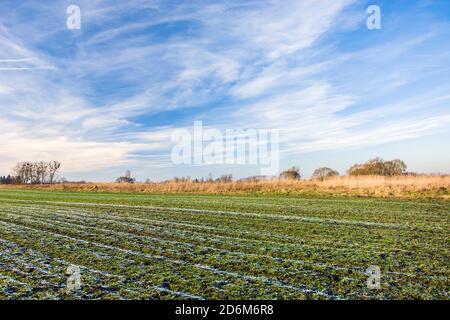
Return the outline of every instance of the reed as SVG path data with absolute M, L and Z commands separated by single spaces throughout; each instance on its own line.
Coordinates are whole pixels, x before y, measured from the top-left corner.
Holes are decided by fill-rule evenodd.
M 222 194 L 246 194 L 279 195 L 338 196 L 378 197 L 387 198 L 411 198 L 449 199 L 450 181 L 450 175 L 430 176 L 420 175 L 422 176 L 398 176 L 394 177 L 374 176 L 346 176 L 329 178 L 323 181 L 315 180 L 279 180 L 255 181 L 215 182 L 171 182 L 137 183 L 132 184 L 124 183 L 97 183 L 75 184 L 70 183 L 50 185 L 18 185 L 10 186 L 2 185 L 1 188 L 21 188 L 78 191 L 107 192 L 163 193 Z

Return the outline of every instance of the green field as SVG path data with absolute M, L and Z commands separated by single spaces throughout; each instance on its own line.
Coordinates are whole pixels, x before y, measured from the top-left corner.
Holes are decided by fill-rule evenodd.
M 381 299 L 449 299 L 450 254 L 450 203 L 441 201 L 401 201 L 357 198 L 337 199 L 291 197 L 110 194 L 0 189 L 0 299 Z M 80 266 L 82 289 L 70 292 L 66 290 L 67 268 L 71 265 Z M 381 268 L 381 289 L 368 289 L 366 269 L 373 264 Z

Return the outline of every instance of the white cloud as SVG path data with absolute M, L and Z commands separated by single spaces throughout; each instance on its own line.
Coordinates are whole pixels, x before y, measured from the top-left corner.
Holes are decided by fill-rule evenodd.
M 17 160 L 59 158 L 67 172 L 93 171 L 133 163 L 148 167 L 152 163 L 160 165 L 168 152 L 172 127 L 189 125 L 195 117 L 220 128 L 281 128 L 282 147 L 287 152 L 297 153 L 351 146 L 372 144 L 409 138 L 436 132 L 448 124 L 448 114 L 440 107 L 449 100 L 441 88 L 410 93 L 408 98 L 401 97 L 385 102 L 381 98 L 409 85 L 420 78 L 432 75 L 429 71 L 418 73 L 410 68 L 390 70 L 410 51 L 418 48 L 435 36 L 433 32 L 405 41 L 382 42 L 351 53 L 340 53 L 332 44 L 320 42 L 330 33 L 356 27 L 354 22 L 362 20 L 360 16 L 344 19 L 341 13 L 356 1 L 348 0 L 258 1 L 200 2 L 185 2 L 175 5 L 165 2 L 150 4 L 146 1 L 120 2 L 80 1 L 85 29 L 76 36 L 64 29 L 64 23 L 47 32 L 35 34 L 29 30 L 41 30 L 45 21 L 58 26 L 61 5 L 51 7 L 44 18 L 30 21 L 29 25 L 22 25 L 11 15 L 7 24 L 18 27 L 9 29 L 0 24 L 0 118 L 5 132 L 0 143 L 0 169 L 7 170 Z M 384 72 L 360 74 L 362 64 Z M 164 37 L 154 33 L 154 29 L 163 26 L 168 28 Z M 73 49 L 73 53 L 55 44 L 60 39 Z M 448 62 L 448 55 L 432 55 L 433 60 Z M 128 14 L 133 17 L 148 16 L 132 23 L 123 18 Z M 36 5 L 40 13 L 46 8 Z M 344 20 L 346 25 L 336 25 Z

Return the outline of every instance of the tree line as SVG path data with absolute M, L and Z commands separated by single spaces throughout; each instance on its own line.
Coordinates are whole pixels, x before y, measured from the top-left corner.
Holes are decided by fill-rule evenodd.
M 346 173 L 350 176 L 375 175 L 386 176 L 398 176 L 408 174 L 406 171 L 407 165 L 401 160 L 397 159 L 385 161 L 381 158 L 377 157 L 362 164 L 355 164 L 348 169 Z M 171 180 L 165 181 L 166 182 L 184 183 L 185 182 L 202 183 L 206 182 L 213 183 L 226 183 L 233 182 L 233 178 L 232 175 L 223 175 L 219 178 L 213 179 L 211 174 L 209 174 L 208 178 L 194 179 L 190 177 L 176 177 Z M 328 167 L 320 167 L 315 169 L 311 178 L 314 180 L 318 180 L 323 181 L 331 177 L 335 177 L 341 174 L 337 171 Z M 302 177 L 299 167 L 292 167 L 279 173 L 278 179 L 285 180 L 300 180 Z M 274 177 L 258 176 L 242 178 L 238 181 L 256 182 L 264 180 L 270 180 Z M 117 180 L 117 182 L 135 182 L 135 180 L 129 181 L 129 177 L 126 178 L 122 177 Z M 151 182 L 147 179 L 146 184 Z
M 61 162 L 57 161 L 37 161 L 33 162 L 29 161 L 24 161 L 16 164 L 12 170 L 12 174 L 5 176 L 0 177 L 0 183 L 5 184 L 54 184 L 59 170 L 61 166 Z
M 347 171 L 347 175 L 352 176 L 372 175 L 389 176 L 398 176 L 407 174 L 406 170 L 407 166 L 402 160 L 396 159 L 386 161 L 378 157 L 361 164 L 356 164 L 350 167 Z M 320 167 L 313 172 L 312 179 L 322 181 L 330 177 L 339 176 L 339 172 L 327 167 Z M 293 167 L 282 172 L 279 176 L 280 179 L 297 180 L 301 179 L 300 169 L 297 167 Z
M 61 162 L 57 161 L 37 161 L 33 162 L 27 161 L 17 163 L 13 169 L 13 173 L 7 176 L 0 176 L 0 184 L 51 184 L 55 183 L 56 177 L 61 166 Z M 405 175 L 407 166 L 402 160 L 396 159 L 386 161 L 378 157 L 361 164 L 356 164 L 350 167 L 347 171 L 347 175 L 352 176 L 370 175 L 393 176 Z M 214 180 L 211 174 L 207 178 L 195 179 L 188 177 L 175 178 L 165 182 L 219 182 L 226 183 L 234 181 L 232 175 L 224 175 Z M 327 167 L 320 167 L 313 172 L 312 179 L 322 181 L 330 177 L 339 176 L 339 172 Z M 296 167 L 292 167 L 280 173 L 279 179 L 296 180 L 301 180 L 300 168 Z M 137 180 L 133 179 L 129 170 L 127 170 L 124 176 L 119 177 L 115 182 L 124 183 L 133 183 Z M 240 180 L 247 181 L 256 181 L 270 179 L 267 177 L 256 176 Z M 146 183 L 150 183 L 149 179 Z

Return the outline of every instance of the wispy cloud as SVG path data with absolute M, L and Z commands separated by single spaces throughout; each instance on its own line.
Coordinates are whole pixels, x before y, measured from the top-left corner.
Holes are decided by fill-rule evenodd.
M 50 4 L 34 1 L 19 5 L 11 0 L 2 5 L 15 14 L 0 17 L 0 117 L 4 131 L 0 148 L 0 169 L 5 172 L 18 160 L 56 157 L 63 161 L 65 172 L 92 171 L 129 165 L 141 167 L 169 165 L 170 133 L 173 128 L 192 125 L 194 119 L 204 120 L 205 124 L 221 128 L 281 128 L 281 147 L 286 157 L 307 152 L 386 143 L 442 132 L 449 124 L 449 97 L 442 81 L 449 78 L 450 46 L 441 42 L 446 32 L 433 26 L 444 23 L 438 18 L 433 20 L 430 6 L 427 27 L 419 26 L 413 30 L 399 29 L 397 25 L 408 12 L 398 12 L 394 20 L 386 13 L 384 29 L 372 32 L 364 28 L 364 3 L 355 0 L 319 1 L 192 1 L 188 2 L 144 1 L 86 1 L 79 2 L 82 12 L 82 30 L 73 32 L 65 28 L 65 9 L 69 2 Z

